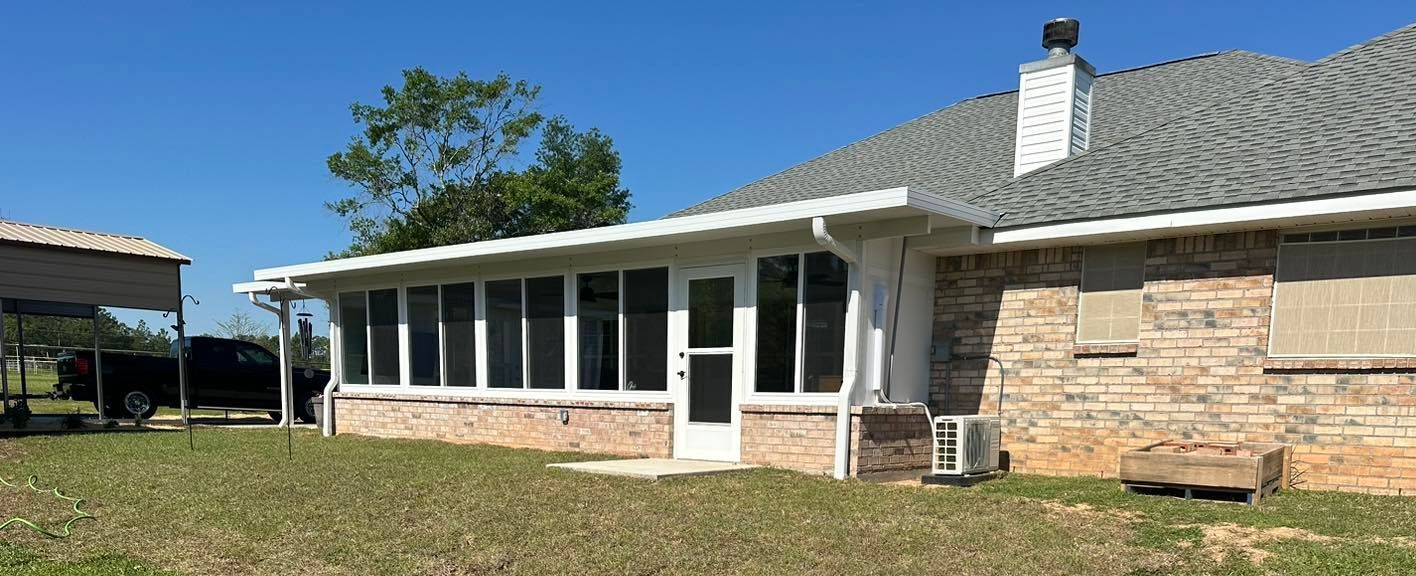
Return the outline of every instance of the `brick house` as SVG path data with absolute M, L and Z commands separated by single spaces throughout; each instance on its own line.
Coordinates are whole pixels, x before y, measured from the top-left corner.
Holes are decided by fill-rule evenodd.
M 1304 487 L 1416 495 L 1416 27 L 1406 27 L 1310 63 L 1232 50 L 1101 75 L 1075 52 L 1075 26 L 1053 22 L 1044 34 L 1045 58 L 1019 66 L 1019 90 L 965 100 L 659 220 L 602 228 L 258 270 L 235 290 L 288 301 L 314 297 L 329 302 L 337 387 L 325 431 L 620 454 L 739 461 L 842 476 L 928 466 L 931 431 L 922 404 L 939 414 L 1001 414 L 1011 468 L 1028 473 L 1113 475 L 1119 451 L 1169 437 L 1291 443 Z

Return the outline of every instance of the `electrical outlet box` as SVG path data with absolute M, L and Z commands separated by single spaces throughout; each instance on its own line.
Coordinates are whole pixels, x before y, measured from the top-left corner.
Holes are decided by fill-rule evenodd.
M 930 358 L 932 362 L 949 362 L 952 357 L 952 340 L 943 340 L 941 341 L 935 341 L 931 343 L 930 354 Z

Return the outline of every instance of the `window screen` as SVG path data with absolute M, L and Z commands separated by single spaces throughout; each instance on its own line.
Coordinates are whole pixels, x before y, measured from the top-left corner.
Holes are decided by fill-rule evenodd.
M 563 276 L 526 279 L 527 326 L 528 330 L 529 360 L 528 370 L 531 388 L 565 388 L 564 356 L 565 322 L 565 290 Z
M 442 287 L 442 314 L 445 361 L 446 367 L 446 386 L 476 386 L 475 363 L 475 283 L 463 284 L 446 285 Z
M 798 328 L 797 319 L 800 256 L 795 254 L 757 259 L 756 308 L 756 344 L 755 389 L 759 392 L 794 392 L 796 384 L 796 349 Z
M 372 361 L 372 383 L 378 385 L 399 385 L 401 380 L 401 365 L 398 334 L 398 289 L 393 289 L 369 291 L 369 313 L 370 335 L 369 345 Z
M 625 390 L 666 390 L 668 377 L 668 268 L 653 268 L 624 271 L 625 377 Z
M 340 318 L 340 346 L 342 350 L 342 375 L 344 384 L 369 384 L 367 314 L 367 301 L 365 292 L 346 292 L 339 294 Z
M 421 386 L 437 386 L 441 384 L 441 364 L 438 322 L 438 303 L 439 295 L 437 286 L 409 287 L 406 292 L 410 354 L 411 384 Z
M 577 274 L 577 303 L 579 362 L 579 389 L 614 390 L 619 389 L 619 273 L 615 271 Z
M 522 343 L 522 293 L 520 280 L 489 281 L 485 285 L 485 304 L 487 343 L 487 369 L 490 388 L 523 388 Z
M 1391 238 L 1376 240 L 1286 243 L 1280 248 L 1276 279 L 1270 353 L 1277 356 L 1339 357 L 1344 356 L 1416 356 L 1416 238 Z M 1344 236 L 1313 233 L 1314 237 L 1340 239 Z
M 803 297 L 803 359 L 802 392 L 837 392 L 842 385 L 846 324 L 847 278 L 848 264 L 829 252 L 805 254 Z
M 1085 250 L 1079 303 L 1078 342 L 1125 342 L 1138 340 L 1146 248 L 1146 243 L 1125 244 L 1089 247 Z

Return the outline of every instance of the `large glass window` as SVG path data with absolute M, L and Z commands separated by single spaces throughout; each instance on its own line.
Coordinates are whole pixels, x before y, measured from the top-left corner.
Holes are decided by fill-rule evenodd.
M 439 296 L 437 286 L 407 288 L 407 299 L 410 353 L 411 384 L 421 386 L 437 386 L 441 384 L 441 367 L 438 306 Z
M 668 320 L 668 296 L 669 284 L 667 267 L 624 271 L 625 369 L 626 373 L 625 390 L 666 390 L 668 374 L 667 346 Z
M 553 389 L 565 387 L 565 309 L 564 278 L 560 276 L 526 279 L 527 323 L 529 347 L 529 372 L 531 388 Z
M 846 327 L 845 319 L 849 265 L 828 251 L 759 258 L 757 264 L 755 388 L 756 392 L 790 392 L 829 393 L 838 391 L 842 381 Z
M 756 327 L 756 390 L 760 392 L 793 392 L 795 388 L 795 373 L 799 268 L 799 254 L 760 258 L 757 264 Z
M 832 254 L 823 252 L 805 255 L 805 278 L 803 294 L 803 365 L 802 386 L 803 392 L 838 392 L 842 382 L 844 354 L 848 264 Z
M 371 357 L 371 382 L 377 385 L 399 385 L 401 366 L 398 332 L 398 289 L 393 289 L 369 291 L 368 295 L 369 319 L 370 328 L 369 345 Z
M 343 382 L 350 384 L 369 384 L 367 304 L 366 294 L 362 292 L 345 292 L 339 294 L 340 330 L 340 346 L 342 350 L 341 362 Z
M 475 313 L 475 283 L 443 285 L 442 290 L 443 351 L 445 359 L 446 386 L 476 386 Z
M 488 386 L 496 388 L 523 388 L 522 339 L 522 292 L 520 279 L 485 282 L 485 307 L 487 340 Z
M 581 274 L 577 276 L 577 303 L 579 388 L 595 390 L 616 390 L 619 386 L 619 308 L 620 296 L 618 271 Z
M 1084 254 L 1080 296 L 1077 341 L 1081 343 L 1116 342 L 1134 342 L 1138 340 L 1146 250 L 1146 242 L 1087 247 Z
M 1393 227 L 1286 234 L 1278 252 L 1270 350 L 1273 356 L 1308 357 L 1416 357 L 1416 226 Z

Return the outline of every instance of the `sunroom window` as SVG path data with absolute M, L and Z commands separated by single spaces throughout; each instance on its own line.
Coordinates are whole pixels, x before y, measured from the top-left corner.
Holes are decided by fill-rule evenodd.
M 476 385 L 475 310 L 475 283 L 448 284 L 441 287 L 441 307 L 444 361 L 445 365 L 445 385 L 467 387 Z
M 369 323 L 369 341 L 372 383 L 376 385 L 399 385 L 401 378 L 401 362 L 399 346 L 398 289 L 368 291 Z
M 527 279 L 526 284 L 527 322 L 529 349 L 528 371 L 531 388 L 560 389 L 565 388 L 565 290 L 563 276 Z
M 578 388 L 585 390 L 633 390 L 662 391 L 667 389 L 668 271 L 666 267 L 634 270 L 583 273 L 576 275 Z
M 833 393 L 839 390 L 842 380 L 846 326 L 845 322 L 848 265 L 829 251 L 758 258 L 756 264 L 756 347 L 755 390 L 760 393 Z
M 441 384 L 441 358 L 440 354 L 438 316 L 439 288 L 435 286 L 409 287 L 406 292 L 408 315 L 408 323 L 410 354 L 411 384 L 417 386 L 437 386 Z
M 522 337 L 522 281 L 517 279 L 511 280 L 490 281 L 485 283 L 485 306 L 486 314 L 488 386 L 494 388 L 523 388 Z
M 365 292 L 345 292 L 339 294 L 340 334 L 341 360 L 343 382 L 350 384 L 369 384 L 367 296 Z

